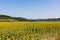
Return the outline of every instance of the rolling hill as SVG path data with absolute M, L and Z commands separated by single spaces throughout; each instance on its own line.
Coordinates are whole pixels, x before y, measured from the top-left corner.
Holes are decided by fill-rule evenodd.
M 29 19 L 28 19 L 20 17 L 13 17 L 6 15 L 0 15 L 0 22 L 14 22 L 25 21 L 31 21 L 29 22 L 36 21 L 60 21 L 60 18 L 56 18 L 44 19 L 31 19 L 33 20 Z
M 27 20 L 28 19 L 17 17 L 13 17 L 5 15 L 0 15 L 0 22 L 15 22 Z

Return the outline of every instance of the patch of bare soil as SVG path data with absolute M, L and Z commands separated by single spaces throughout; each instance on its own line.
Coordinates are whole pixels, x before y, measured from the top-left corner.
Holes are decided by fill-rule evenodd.
M 56 34 L 51 35 L 47 34 L 48 35 L 44 35 L 42 39 L 43 40 L 60 40 L 60 36 Z

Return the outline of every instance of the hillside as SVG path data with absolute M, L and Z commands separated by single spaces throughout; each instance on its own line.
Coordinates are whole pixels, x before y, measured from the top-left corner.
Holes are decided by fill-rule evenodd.
M 27 20 L 25 18 L 15 17 L 13 17 L 5 15 L 0 15 L 0 22 L 15 22 Z
M 38 21 L 60 21 L 60 18 L 56 18 L 44 19 L 31 19 L 33 20 L 29 19 L 28 19 L 20 17 L 13 17 L 5 15 L 0 15 L 0 22 L 14 22 L 25 21 L 31 21 L 29 22 Z

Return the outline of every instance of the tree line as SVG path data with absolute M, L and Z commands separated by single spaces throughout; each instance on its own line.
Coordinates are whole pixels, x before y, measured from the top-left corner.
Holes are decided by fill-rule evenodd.
M 30 19 L 19 17 L 13 17 L 6 15 L 0 15 L 0 19 L 12 19 L 20 21 L 32 21 L 30 22 L 37 21 L 60 21 L 60 18 L 55 18 L 43 19 Z

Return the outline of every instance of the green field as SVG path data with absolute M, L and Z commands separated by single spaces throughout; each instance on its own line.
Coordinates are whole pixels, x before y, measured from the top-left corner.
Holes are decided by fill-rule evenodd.
M 56 22 L 58 21 L 54 22 L 0 22 L 0 40 L 60 40 L 60 21 Z

